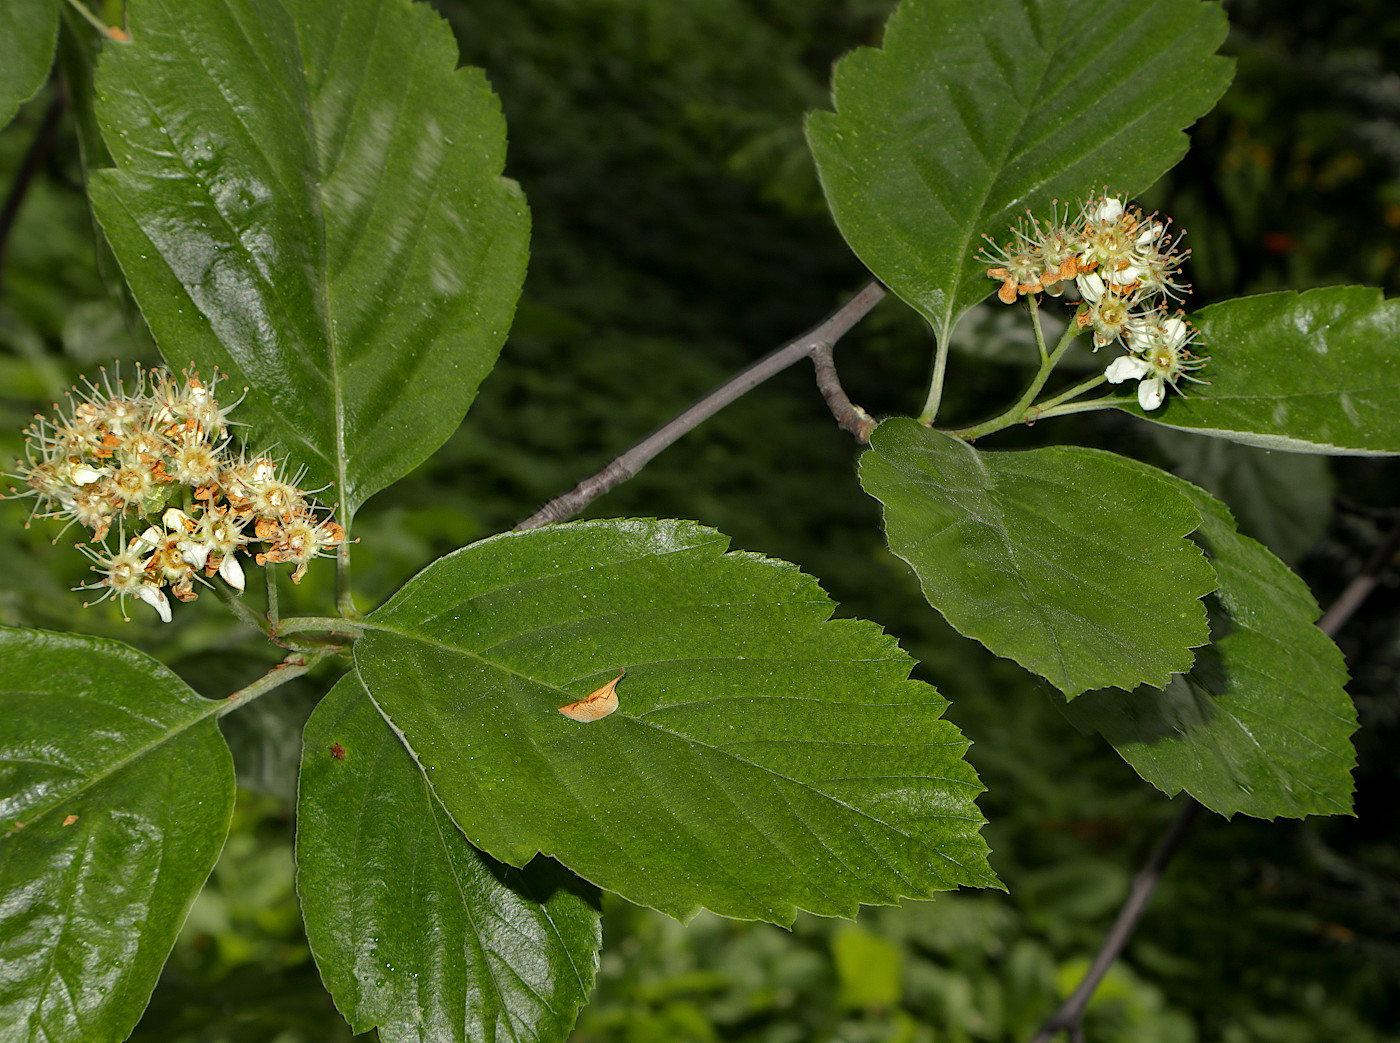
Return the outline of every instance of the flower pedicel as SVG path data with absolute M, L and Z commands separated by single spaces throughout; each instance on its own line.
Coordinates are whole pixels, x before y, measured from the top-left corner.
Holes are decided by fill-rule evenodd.
M 129 392 L 120 378 L 70 393 L 68 411 L 55 404 L 53 416 L 38 416 L 27 430 L 25 459 L 14 476 L 30 487 L 22 494 L 36 497 L 33 516 L 63 518 L 93 531 L 90 545 L 79 545 L 101 577 L 76 589 L 104 591 L 97 601 L 116 595 L 123 608 L 128 595 L 150 604 L 165 622 L 172 619 L 168 592 L 182 602 L 196 599 L 195 582 L 216 575 L 239 592 L 245 587 L 241 555 L 251 555 L 256 564 L 293 563 L 292 581 L 299 582 L 312 558 L 327 554 L 345 541 L 345 531 L 293 481 L 283 477 L 279 465 L 267 457 L 235 455 L 226 417 L 232 406 L 221 407 L 215 397 L 217 374 L 206 388 L 193 372 L 177 380 L 170 372 L 139 370 Z

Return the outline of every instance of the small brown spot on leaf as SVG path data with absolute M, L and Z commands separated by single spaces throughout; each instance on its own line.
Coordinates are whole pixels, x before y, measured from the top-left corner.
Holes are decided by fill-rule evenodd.
M 66 827 L 73 824 L 78 820 L 78 815 L 70 814 L 63 819 L 62 825 Z
M 345 750 L 341 744 L 337 742 L 332 744 L 329 748 L 331 753 L 336 760 L 344 761 L 346 754 Z

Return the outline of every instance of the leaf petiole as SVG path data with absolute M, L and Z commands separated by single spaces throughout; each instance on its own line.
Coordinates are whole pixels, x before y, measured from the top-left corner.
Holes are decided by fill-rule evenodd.
M 331 653 L 324 651 L 290 657 L 247 686 L 231 694 L 219 704 L 213 712 L 214 716 L 221 718 L 275 689 L 307 673 L 323 658 Z
M 929 389 L 923 409 L 918 417 L 919 421 L 927 426 L 931 424 L 940 406 L 948 353 L 948 339 L 946 335 L 937 341 L 935 359 Z

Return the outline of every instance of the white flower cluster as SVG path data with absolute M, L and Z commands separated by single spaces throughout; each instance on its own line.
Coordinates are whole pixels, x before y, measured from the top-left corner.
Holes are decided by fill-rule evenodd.
M 345 542 L 345 532 L 268 458 L 233 454 L 226 414 L 214 397 L 217 375 L 207 389 L 193 373 L 178 380 L 165 371 L 139 372 L 129 393 L 120 379 L 70 393 L 67 412 L 55 405 L 53 417 L 38 416 L 27 430 L 26 457 L 14 476 L 24 481 L 37 501 L 35 513 L 86 526 L 101 549 L 81 546 L 101 578 L 76 589 L 106 589 L 98 601 L 115 594 L 123 606 L 128 595 L 149 603 L 166 623 L 172 618 L 165 587 L 180 601 L 195 600 L 194 582 L 216 574 L 238 591 L 245 586 L 239 554 L 253 542 L 263 546 L 252 554 L 257 564 L 294 562 L 293 581 L 300 582 L 310 560 Z M 126 537 L 128 523 L 140 528 L 138 536 Z M 115 546 L 107 545 L 115 522 Z
M 1095 349 L 1117 340 L 1130 353 L 1109 364 L 1104 376 L 1113 383 L 1139 379 L 1138 402 L 1147 411 L 1162 405 L 1168 384 L 1175 388 L 1178 380 L 1204 363 L 1187 350 L 1197 333 L 1179 313 L 1169 316 L 1161 298 L 1180 299 L 1186 288 L 1177 281 L 1186 252 L 1179 251 L 1180 236 L 1170 237 L 1167 222 L 1148 216 L 1114 196 L 1091 197 L 1073 223 L 1056 208 L 1047 224 L 1036 220 L 1013 229 L 1014 241 L 1001 248 L 994 243 L 979 256 L 991 264 L 986 275 L 1002 282 L 998 298 L 1010 304 L 1020 296 L 1044 292 L 1057 297 L 1072 280 L 1081 300 L 1074 321 L 1080 329 L 1092 328 Z

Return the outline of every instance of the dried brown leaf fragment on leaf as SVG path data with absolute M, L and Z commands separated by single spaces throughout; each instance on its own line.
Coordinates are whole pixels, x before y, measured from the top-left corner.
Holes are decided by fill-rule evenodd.
M 619 676 L 596 690 L 581 700 L 558 708 L 560 713 L 573 720 L 584 723 L 596 721 L 614 712 L 619 704 L 615 689 L 618 683 L 625 674 L 625 670 Z

